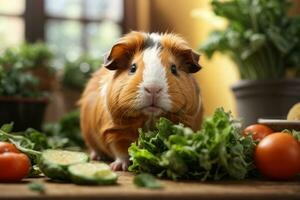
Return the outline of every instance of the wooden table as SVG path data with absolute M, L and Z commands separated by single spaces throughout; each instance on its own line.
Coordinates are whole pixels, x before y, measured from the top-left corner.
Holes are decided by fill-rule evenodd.
M 112 186 L 78 186 L 73 184 L 59 183 L 55 183 L 48 180 L 46 178 L 30 179 L 25 180 L 21 183 L 0 183 L 0 199 L 3 200 L 11 199 L 16 200 L 39 199 L 43 200 L 50 199 L 58 199 L 65 200 L 72 199 L 76 200 L 83 199 L 109 199 L 132 200 L 142 199 L 145 200 L 152 200 L 157 199 L 161 200 L 168 199 L 172 200 L 181 199 L 187 200 L 190 199 L 212 200 L 217 199 L 223 200 L 230 199 L 241 199 L 245 200 L 250 199 L 264 199 L 262 200 L 273 199 L 283 200 L 290 199 L 300 199 L 300 180 L 289 182 L 287 182 L 253 181 L 255 180 L 233 181 L 203 182 L 183 182 L 161 181 L 165 187 L 160 190 L 153 190 L 137 188 L 132 184 L 132 180 L 133 176 L 129 173 L 125 172 L 120 172 L 119 175 L 118 185 Z M 29 190 L 27 184 L 32 181 L 42 181 L 45 185 L 45 193 L 40 193 Z

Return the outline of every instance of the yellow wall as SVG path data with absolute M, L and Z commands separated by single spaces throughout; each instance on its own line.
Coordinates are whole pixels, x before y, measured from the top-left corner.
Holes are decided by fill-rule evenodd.
M 138 27 L 145 31 L 156 31 L 163 32 L 165 31 L 178 33 L 184 37 L 194 49 L 198 48 L 200 43 L 205 40 L 205 39 L 212 28 L 213 27 L 203 20 L 191 16 L 191 11 L 196 8 L 209 8 L 209 0 L 139 0 L 138 2 L 141 8 L 145 8 L 147 5 L 150 6 L 150 12 L 145 12 L 144 9 L 138 9 L 138 16 L 141 16 L 138 20 Z M 200 63 L 203 67 L 201 71 L 196 74 L 196 76 L 202 91 L 205 110 L 205 115 L 211 115 L 217 107 L 223 106 L 227 110 L 231 110 L 235 114 L 236 112 L 234 99 L 229 86 L 238 80 L 238 75 L 232 62 L 224 56 L 219 55 L 215 55 L 213 60 L 209 60 L 202 55 Z M 145 19 L 150 20 L 150 24 L 148 21 L 148 26 L 145 26 Z

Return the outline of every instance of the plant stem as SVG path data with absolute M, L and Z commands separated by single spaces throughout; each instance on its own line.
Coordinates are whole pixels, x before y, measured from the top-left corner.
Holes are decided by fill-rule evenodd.
M 25 139 L 21 136 L 9 134 L 5 132 L 0 129 L 0 134 L 1 134 L 8 138 L 9 141 L 14 144 L 17 148 L 18 149 L 24 153 L 35 156 L 35 157 L 39 157 L 41 154 L 41 152 L 33 150 L 34 149 L 25 148 L 23 147 L 17 142 L 14 140 L 23 140 Z

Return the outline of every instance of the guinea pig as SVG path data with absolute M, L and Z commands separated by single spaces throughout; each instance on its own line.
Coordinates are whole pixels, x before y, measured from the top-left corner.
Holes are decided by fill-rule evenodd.
M 80 108 L 80 122 L 83 135 L 85 141 L 92 153 L 93 157 L 105 154 L 114 159 L 110 165 L 113 170 L 127 170 L 129 162 L 128 148 L 132 142 L 136 141 L 138 137 L 138 128 L 151 129 L 159 117 L 163 116 L 176 123 L 180 122 L 194 130 L 198 130 L 201 126 L 203 109 L 202 105 L 202 101 L 199 88 L 192 74 L 200 70 L 199 59 L 199 55 L 189 47 L 185 41 L 180 37 L 174 34 L 161 34 L 153 33 L 149 34 L 141 32 L 130 32 L 114 44 L 110 51 L 105 56 L 104 63 L 102 67 L 93 74 L 86 87 L 79 102 Z

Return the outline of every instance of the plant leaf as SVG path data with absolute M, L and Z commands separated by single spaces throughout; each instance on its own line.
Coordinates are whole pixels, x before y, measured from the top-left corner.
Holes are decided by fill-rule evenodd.
M 152 189 L 160 189 L 164 187 L 160 184 L 160 183 L 155 177 L 150 174 L 145 173 L 141 173 L 143 174 L 136 175 L 133 180 L 133 183 L 138 187 L 142 187 Z

